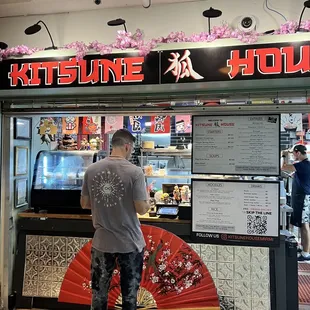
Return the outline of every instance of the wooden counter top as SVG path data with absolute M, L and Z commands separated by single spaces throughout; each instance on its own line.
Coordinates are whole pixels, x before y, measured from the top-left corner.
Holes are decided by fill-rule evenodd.
M 91 215 L 83 214 L 63 214 L 41 213 L 35 213 L 31 211 L 25 211 L 19 213 L 18 216 L 22 218 L 34 218 L 41 219 L 39 218 L 58 219 L 79 220 L 91 220 Z M 147 215 L 142 216 L 138 216 L 140 222 L 147 222 L 168 223 L 172 223 L 189 224 L 192 222 L 189 220 L 170 219 L 155 217 L 150 217 Z

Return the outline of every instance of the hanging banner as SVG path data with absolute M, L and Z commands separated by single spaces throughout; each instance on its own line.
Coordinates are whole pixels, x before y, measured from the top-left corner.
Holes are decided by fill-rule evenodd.
M 63 134 L 74 135 L 78 134 L 79 124 L 79 118 L 77 117 L 71 116 L 67 116 L 69 117 L 63 117 L 62 120 L 62 132 Z
M 101 117 L 99 116 L 92 116 L 90 117 L 83 117 L 82 128 L 82 134 L 101 134 Z
M 281 132 L 299 132 L 303 131 L 302 120 L 302 114 L 300 113 L 291 113 L 287 114 L 281 114 Z
M 128 125 L 128 130 L 132 133 L 144 133 L 146 130 L 146 117 L 144 116 L 129 116 Z
M 123 128 L 124 117 L 122 116 L 116 116 L 110 115 L 112 116 L 106 116 L 105 119 L 105 128 L 104 133 L 106 134 L 113 133 L 118 130 Z
M 151 128 L 150 132 L 154 134 L 166 134 L 170 133 L 170 116 L 164 116 L 160 115 L 162 116 L 151 116 Z
M 192 131 L 191 116 L 189 115 L 176 115 L 175 118 L 175 131 L 177 134 L 180 133 L 191 133 Z

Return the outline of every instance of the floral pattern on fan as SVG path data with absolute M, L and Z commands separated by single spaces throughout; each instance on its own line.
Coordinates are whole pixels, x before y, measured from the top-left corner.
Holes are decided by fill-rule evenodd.
M 202 265 L 200 260 L 192 260 L 192 249 L 188 246 L 185 243 L 169 264 L 169 258 L 172 255 L 169 242 L 163 243 L 162 241 L 155 249 L 155 243 L 149 234 L 144 255 L 144 263 L 143 268 L 145 271 L 145 275 L 146 279 L 158 284 L 158 290 L 160 294 L 164 294 L 174 292 L 178 294 L 182 293 L 182 291 L 198 284 L 202 278 Z M 153 273 L 150 273 L 152 269 Z

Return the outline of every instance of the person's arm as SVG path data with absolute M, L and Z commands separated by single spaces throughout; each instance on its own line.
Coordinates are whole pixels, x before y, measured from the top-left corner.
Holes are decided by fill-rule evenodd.
M 91 206 L 89 194 L 87 183 L 87 170 L 84 175 L 84 179 L 82 187 L 80 202 L 82 208 L 85 209 L 91 209 Z
M 133 197 L 135 209 L 138 214 L 143 215 L 150 209 L 150 206 L 148 200 L 148 196 L 146 188 L 145 178 L 141 168 L 139 171 L 133 185 Z
M 82 208 L 85 209 L 91 209 L 91 206 L 89 196 L 85 196 L 81 195 L 80 202 Z

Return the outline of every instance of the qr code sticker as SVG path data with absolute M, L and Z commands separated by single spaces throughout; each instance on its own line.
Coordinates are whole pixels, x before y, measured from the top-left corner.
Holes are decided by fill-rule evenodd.
M 251 235 L 265 235 L 267 232 L 267 216 L 253 215 L 248 215 L 247 218 L 247 233 Z

